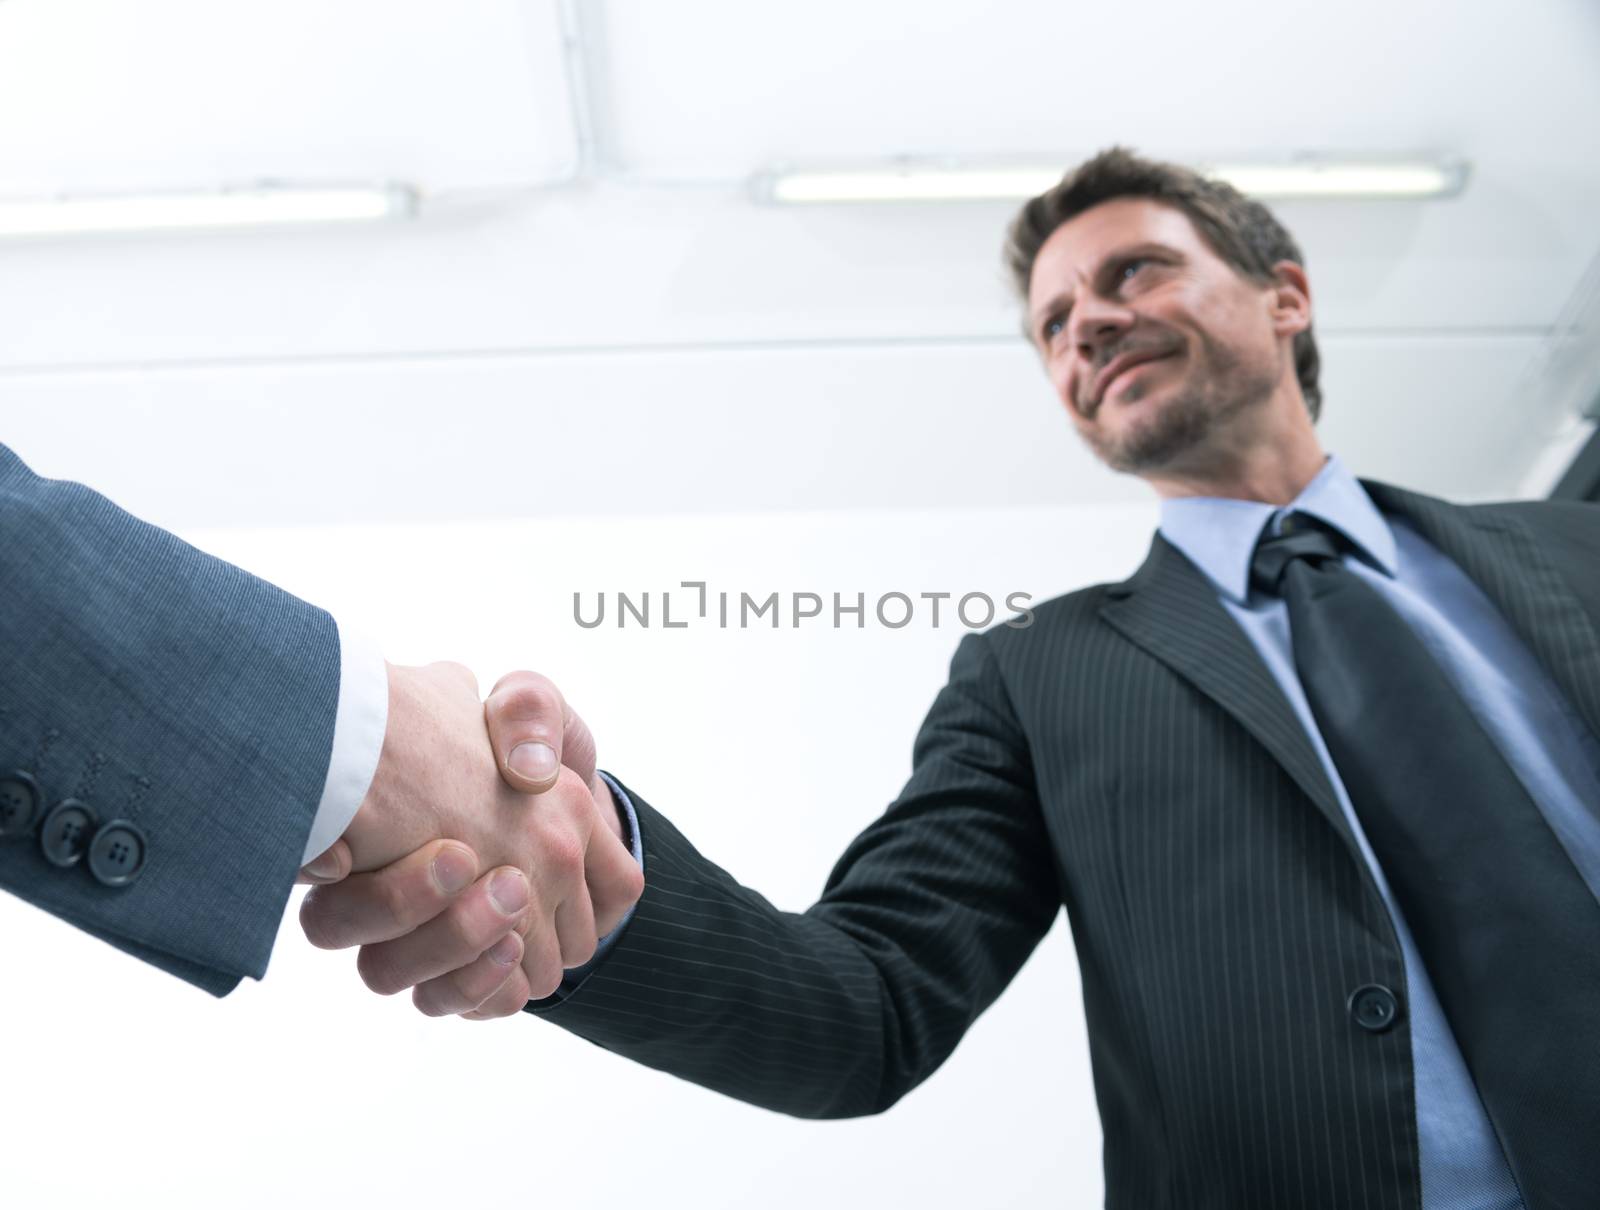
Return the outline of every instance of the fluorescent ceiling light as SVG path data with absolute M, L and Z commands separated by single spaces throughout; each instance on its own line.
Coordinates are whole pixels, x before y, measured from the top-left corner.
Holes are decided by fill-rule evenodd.
M 765 201 L 793 204 L 911 201 L 1022 200 L 1042 193 L 1060 180 L 1066 165 L 954 166 L 907 163 L 860 169 L 775 171 L 756 178 L 755 191 Z M 1199 165 L 1197 170 L 1228 181 L 1242 192 L 1260 198 L 1423 198 L 1452 196 L 1465 185 L 1466 165 L 1458 161 L 1304 161 L 1285 163 Z
M 42 236 L 68 234 L 176 230 L 339 222 L 411 217 L 417 210 L 417 192 L 409 186 L 392 184 L 374 187 L 307 187 L 269 186 L 202 192 L 112 196 L 68 196 L 51 199 L 0 199 L 0 236 Z

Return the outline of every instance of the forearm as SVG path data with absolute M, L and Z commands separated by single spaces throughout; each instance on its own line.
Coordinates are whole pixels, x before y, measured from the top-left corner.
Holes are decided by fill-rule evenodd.
M 135 954 L 221 995 L 245 975 L 263 974 L 305 844 L 327 768 L 339 675 L 339 642 L 328 614 L 125 513 L 82 485 L 41 479 L 0 446 L 0 573 L 12 605 L 0 613 L 0 683 L 7 687 L 0 719 L 0 760 L 34 773 L 47 806 L 71 795 L 87 802 L 100 823 L 121 818 L 134 822 L 149 843 L 135 882 L 116 887 L 101 885 L 82 864 L 64 870 L 44 861 L 36 835 L 0 845 L 0 885 Z
M 835 864 L 819 901 L 802 914 L 783 912 L 700 855 L 667 819 L 618 783 L 637 813 L 644 871 L 643 896 L 611 952 L 572 992 L 527 1007 L 603 1047 L 754 1104 L 803 1117 L 843 1117 L 881 1112 L 932 1073 L 1019 970 L 1061 909 L 1060 891 L 1028 752 L 995 660 L 978 636 L 968 636 L 953 657 L 950 677 L 919 732 L 910 779 L 895 802 L 857 836 Z
M 865 951 L 835 924 L 816 916 L 782 912 L 700 855 L 666 818 L 630 791 L 644 843 L 645 889 L 632 918 L 610 952 L 573 994 L 530 1003 L 527 1009 L 613 1052 L 750 1103 L 805 1118 L 841 1118 L 878 1112 L 905 1090 L 885 1091 L 884 1068 L 894 1014 L 885 1010 L 883 981 Z

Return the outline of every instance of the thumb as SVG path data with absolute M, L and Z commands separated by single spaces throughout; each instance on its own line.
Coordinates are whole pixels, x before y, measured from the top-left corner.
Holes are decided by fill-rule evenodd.
M 541 793 L 553 788 L 562 764 L 578 773 L 587 785 L 595 773 L 595 742 L 585 723 L 573 712 L 553 682 L 538 673 L 519 671 L 503 676 L 485 702 L 486 725 L 503 780 L 514 789 L 526 793 Z

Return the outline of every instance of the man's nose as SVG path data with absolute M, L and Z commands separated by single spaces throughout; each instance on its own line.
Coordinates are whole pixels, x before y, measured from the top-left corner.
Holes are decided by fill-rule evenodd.
M 1087 295 L 1078 301 L 1071 318 L 1073 325 L 1071 336 L 1073 345 L 1083 357 L 1092 363 L 1097 362 L 1107 345 L 1119 341 L 1132 325 L 1134 316 L 1127 308 L 1110 301 Z

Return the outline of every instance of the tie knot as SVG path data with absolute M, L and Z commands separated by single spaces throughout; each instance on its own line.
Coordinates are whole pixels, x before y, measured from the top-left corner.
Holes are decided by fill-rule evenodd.
M 1306 559 L 1317 565 L 1326 560 L 1338 561 L 1347 543 L 1342 536 L 1309 514 L 1294 512 L 1284 518 L 1278 536 L 1261 536 L 1252 557 L 1250 575 L 1252 585 L 1261 591 L 1276 595 L 1280 593 L 1280 582 L 1287 565 L 1298 559 Z

